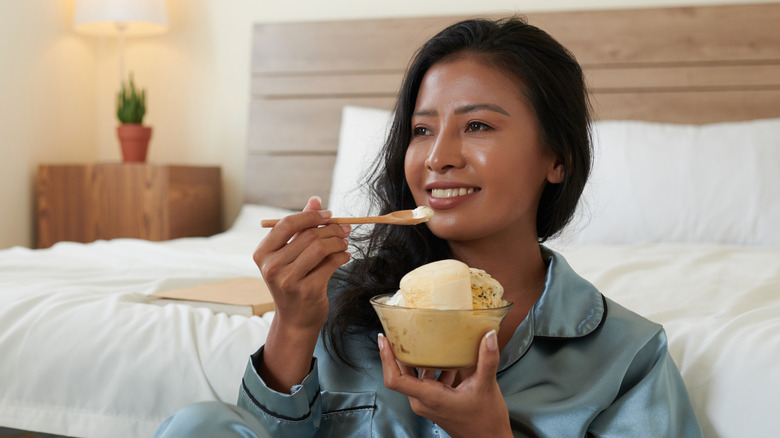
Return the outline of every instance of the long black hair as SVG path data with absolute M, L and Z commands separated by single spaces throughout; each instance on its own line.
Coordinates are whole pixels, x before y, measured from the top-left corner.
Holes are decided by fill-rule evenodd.
M 433 37 L 420 48 L 410 64 L 400 90 L 394 111 L 394 118 L 382 153 L 375 164 L 370 183 L 372 201 L 382 214 L 416 207 L 404 173 L 405 154 L 412 137 L 411 119 L 423 78 L 432 65 L 468 55 L 490 64 L 517 79 L 539 122 L 542 145 L 563 164 L 564 178 L 562 183 L 545 185 L 537 212 L 537 236 L 541 243 L 560 232 L 571 219 L 589 174 L 591 165 L 590 110 L 582 69 L 570 52 L 547 33 L 527 23 L 524 18 L 516 16 L 500 20 L 470 19 L 451 25 Z M 330 305 L 329 316 L 322 330 L 325 345 L 330 353 L 350 366 L 357 367 L 344 348 L 346 337 L 353 334 L 368 333 L 373 335 L 382 328 L 368 301 L 376 294 L 396 292 L 401 276 L 422 264 L 451 257 L 449 243 L 435 236 L 424 224 L 412 227 L 377 225 L 363 236 L 352 236 L 359 254 L 347 265 L 335 273 L 329 289 Z

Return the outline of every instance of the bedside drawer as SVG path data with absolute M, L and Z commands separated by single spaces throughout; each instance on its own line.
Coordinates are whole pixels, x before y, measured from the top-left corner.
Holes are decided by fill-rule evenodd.
M 81 242 L 124 237 L 152 240 L 164 240 L 182 237 L 211 235 L 222 231 L 221 171 L 219 167 L 160 165 L 141 163 L 69 165 L 40 165 L 37 180 L 37 246 L 42 249 L 62 240 Z

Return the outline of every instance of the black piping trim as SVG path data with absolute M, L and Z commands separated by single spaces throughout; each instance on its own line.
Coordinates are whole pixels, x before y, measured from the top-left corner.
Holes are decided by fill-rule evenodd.
M 349 408 L 339 409 L 328 411 L 323 412 L 323 415 L 327 414 L 331 414 L 345 412 L 360 410 L 369 409 L 377 409 L 377 404 L 372 404 L 374 405 L 367 405 L 351 407 Z
M 605 323 L 607 318 L 608 312 L 608 308 L 606 298 L 603 294 L 599 294 L 601 295 L 604 311 L 598 325 L 589 332 L 586 333 L 581 336 L 572 337 L 568 336 L 553 336 L 535 335 L 534 338 L 553 340 L 576 339 L 580 337 L 588 336 L 598 331 Z
M 253 403 L 257 407 L 267 414 L 272 416 L 278 418 L 289 421 L 301 421 L 307 418 L 311 415 L 311 409 L 318 397 L 320 392 L 319 387 L 316 392 L 315 396 L 312 400 L 309 405 L 309 412 L 305 415 L 301 417 L 297 418 L 289 417 L 278 414 L 270 411 L 257 401 L 250 392 L 246 383 L 244 379 L 242 379 L 242 387 L 245 393 Z

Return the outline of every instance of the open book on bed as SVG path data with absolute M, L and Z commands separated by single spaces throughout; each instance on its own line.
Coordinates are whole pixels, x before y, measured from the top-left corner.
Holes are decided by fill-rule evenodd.
M 216 312 L 223 312 L 229 314 L 239 314 L 247 316 L 256 315 L 260 316 L 269 311 L 274 310 L 274 301 L 266 284 L 262 278 L 252 277 L 247 276 L 202 284 L 194 286 L 154 292 L 148 296 L 156 298 L 150 302 L 157 305 L 173 304 L 184 304 L 209 308 Z

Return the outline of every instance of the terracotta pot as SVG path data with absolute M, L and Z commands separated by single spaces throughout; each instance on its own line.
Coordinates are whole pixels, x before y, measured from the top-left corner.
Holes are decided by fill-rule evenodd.
M 145 162 L 147 154 L 149 143 L 152 133 L 152 128 L 138 124 L 121 124 L 117 129 L 117 134 L 120 142 L 123 158 L 123 162 Z

